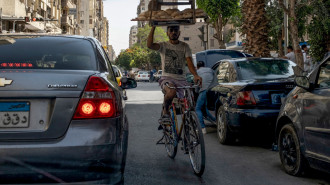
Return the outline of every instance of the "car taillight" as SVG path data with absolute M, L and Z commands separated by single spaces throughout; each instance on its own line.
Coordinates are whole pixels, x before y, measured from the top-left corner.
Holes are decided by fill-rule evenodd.
M 256 101 L 251 91 L 241 91 L 243 92 L 238 92 L 237 97 L 237 105 L 256 105 Z
M 150 75 L 147 76 L 150 77 Z
M 140 75 L 137 76 L 140 77 Z
M 89 78 L 89 79 L 85 88 L 82 96 L 76 109 L 73 119 L 85 119 L 100 118 L 104 118 L 115 117 L 116 113 L 115 95 L 113 91 L 104 79 L 100 77 L 93 76 Z

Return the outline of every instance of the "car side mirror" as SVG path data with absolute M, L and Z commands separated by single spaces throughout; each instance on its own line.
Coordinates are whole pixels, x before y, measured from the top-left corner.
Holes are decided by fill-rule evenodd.
M 125 77 L 122 77 L 121 80 L 121 85 L 122 89 L 128 89 L 135 88 L 137 87 L 137 83 L 134 79 Z
M 308 90 L 310 89 L 311 85 L 309 81 L 308 77 L 304 76 L 296 76 L 294 80 L 296 85 L 305 89 Z

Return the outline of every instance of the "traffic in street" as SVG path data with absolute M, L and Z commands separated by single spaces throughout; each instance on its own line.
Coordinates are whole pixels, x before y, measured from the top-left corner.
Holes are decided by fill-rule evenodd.
M 254 139 L 250 141 L 230 146 L 219 144 L 215 128 L 210 125 L 207 129 L 209 133 L 204 135 L 206 154 L 206 165 L 204 174 L 201 179 L 194 174 L 189 159 L 189 155 L 185 154 L 179 147 L 177 155 L 175 159 L 171 159 L 167 155 L 164 145 L 155 145 L 162 135 L 162 131 L 157 130 L 161 110 L 163 95 L 158 83 L 148 83 L 140 82 L 136 89 L 131 89 L 127 91 L 128 99 L 126 102 L 127 114 L 129 122 L 129 140 L 125 173 L 125 184 L 165 184 L 186 185 L 191 184 L 222 185 L 244 185 L 249 184 L 262 185 L 266 184 L 273 185 L 290 185 L 294 184 L 305 185 L 323 185 L 330 184 L 330 179 L 328 174 L 318 171 L 313 171 L 305 177 L 294 177 L 286 174 L 281 166 L 278 152 L 271 150 L 271 144 L 262 142 L 262 139 Z

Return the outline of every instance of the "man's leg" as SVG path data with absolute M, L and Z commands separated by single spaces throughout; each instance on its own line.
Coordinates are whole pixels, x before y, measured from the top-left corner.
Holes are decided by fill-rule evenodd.
M 172 101 L 176 94 L 176 90 L 174 89 L 170 89 L 169 87 L 165 86 L 164 87 L 165 94 L 164 98 L 163 109 L 164 107 L 163 111 L 163 115 L 167 115 L 169 116 L 170 112 L 169 114 L 169 109 L 172 103 Z M 169 84 L 169 86 L 174 86 L 173 84 Z
M 196 111 L 199 121 L 201 125 L 202 129 L 206 127 L 205 126 L 203 116 L 202 109 L 205 103 L 206 97 L 206 91 L 204 91 L 200 92 L 200 93 L 197 100 L 196 107 Z

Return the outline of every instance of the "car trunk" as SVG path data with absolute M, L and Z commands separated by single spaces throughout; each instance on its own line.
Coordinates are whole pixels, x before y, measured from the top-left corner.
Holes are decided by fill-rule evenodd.
M 12 80 L 11 84 L 0 87 L 0 141 L 11 140 L 24 140 L 47 139 L 53 139 L 58 138 L 64 135 L 70 123 L 75 110 L 88 79 L 95 71 L 53 70 L 11 70 L 13 71 L 6 70 L 1 72 L 0 78 L 4 78 L 7 80 Z
M 256 106 L 261 107 L 265 107 L 280 108 L 281 104 L 281 99 L 285 98 L 285 97 L 295 86 L 294 82 L 289 79 L 284 81 L 278 80 L 266 81 L 249 84 L 242 90 L 245 91 L 251 91 L 256 101 Z

